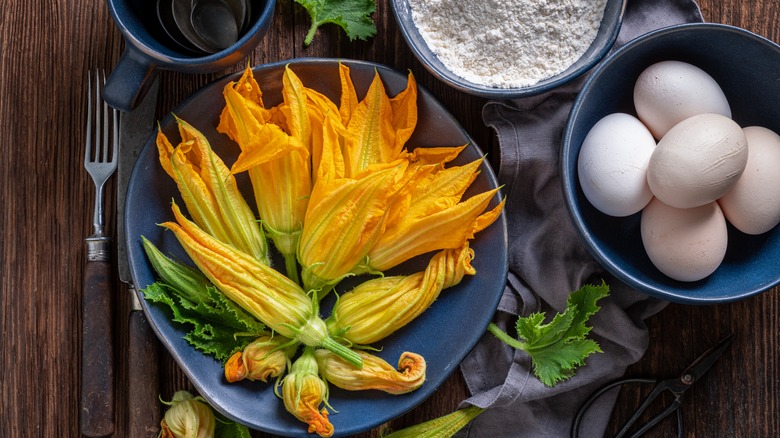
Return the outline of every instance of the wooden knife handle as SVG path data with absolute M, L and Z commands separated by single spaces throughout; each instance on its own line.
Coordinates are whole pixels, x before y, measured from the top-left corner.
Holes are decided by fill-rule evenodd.
M 114 432 L 114 363 L 112 317 L 112 295 L 115 289 L 113 288 L 111 264 L 107 261 L 88 260 L 84 269 L 82 307 L 82 337 L 80 425 L 81 433 L 89 437 L 107 436 Z
M 157 436 L 160 428 L 161 414 L 161 409 L 159 381 L 159 343 L 143 312 L 137 310 L 130 312 L 129 329 L 128 374 L 128 409 L 129 415 L 128 436 L 136 438 L 153 438 Z

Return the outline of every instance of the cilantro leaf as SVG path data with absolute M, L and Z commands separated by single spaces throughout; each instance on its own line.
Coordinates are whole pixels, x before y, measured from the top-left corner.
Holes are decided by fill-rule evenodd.
M 600 309 L 597 302 L 609 294 L 609 287 L 602 281 L 601 285 L 586 285 L 571 294 L 567 301 L 567 306 L 563 313 L 556 314 L 549 323 L 543 323 L 546 319 L 545 313 L 541 312 L 518 318 L 516 325 L 518 339 L 513 338 L 493 323 L 489 325 L 488 330 L 510 346 L 524 351 L 531 356 L 534 374 L 547 386 L 553 386 L 559 382 L 573 376 L 576 368 L 582 365 L 588 356 L 601 350 L 597 342 L 587 337 L 591 330 L 586 324 L 590 317 Z
M 308 12 L 312 22 L 304 41 L 305 47 L 310 44 L 319 26 L 328 23 L 335 24 L 343 28 L 350 40 L 361 39 L 365 40 L 375 35 L 377 31 L 371 15 L 376 9 L 375 0 L 294 0 L 299 4 L 303 6 Z

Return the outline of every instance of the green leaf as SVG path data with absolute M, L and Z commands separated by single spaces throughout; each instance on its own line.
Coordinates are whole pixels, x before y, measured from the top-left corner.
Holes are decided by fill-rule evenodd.
M 518 318 L 516 325 L 518 340 L 513 339 L 494 324 L 489 325 L 489 330 L 504 342 L 513 347 L 525 351 L 531 356 L 534 374 L 547 386 L 553 386 L 559 382 L 573 376 L 576 368 L 582 365 L 588 356 L 601 350 L 597 342 L 587 337 L 591 330 L 587 323 L 590 317 L 601 308 L 596 303 L 609 294 L 609 287 L 602 281 L 601 285 L 585 285 L 570 295 L 564 312 L 556 314 L 549 323 L 544 323 L 546 315 L 542 312 Z
M 235 351 L 241 351 L 245 346 L 265 332 L 265 326 L 261 323 L 244 312 L 240 308 L 236 311 L 236 305 L 228 300 L 212 286 L 209 290 L 209 294 L 214 295 L 219 294 L 224 302 L 213 305 L 202 303 L 193 303 L 175 293 L 175 289 L 159 281 L 150 285 L 142 291 L 147 301 L 166 305 L 172 312 L 172 320 L 187 327 L 187 332 L 183 337 L 186 341 L 202 352 L 223 361 L 227 360 Z
M 169 308 L 173 315 L 172 320 L 188 327 L 188 331 L 183 338 L 197 349 L 222 361 L 226 360 L 234 353 L 241 350 L 249 343 L 265 332 L 267 327 L 223 294 L 198 271 L 190 267 L 166 257 L 145 238 L 144 247 L 158 275 L 161 279 L 142 290 L 147 301 L 163 304 Z
M 304 41 L 305 47 L 310 44 L 319 26 L 328 23 L 335 24 L 343 28 L 350 40 L 361 39 L 365 40 L 375 35 L 377 31 L 371 15 L 376 9 L 375 0 L 294 0 L 299 4 L 303 6 L 309 13 L 312 23 Z
M 218 420 L 215 425 L 215 429 L 214 438 L 251 438 L 251 435 L 247 427 L 234 422 L 228 419 L 215 411 L 215 416 Z

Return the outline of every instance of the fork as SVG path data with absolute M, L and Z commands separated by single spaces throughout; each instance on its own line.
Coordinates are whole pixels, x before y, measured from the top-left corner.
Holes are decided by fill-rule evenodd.
M 105 72 L 95 72 L 94 78 L 88 73 L 86 138 L 84 166 L 94 182 L 95 190 L 93 221 L 93 234 L 85 239 L 86 247 L 86 261 L 83 280 L 82 311 L 81 381 L 80 427 L 82 435 L 93 437 L 112 434 L 114 429 L 114 402 L 112 304 L 111 293 L 113 286 L 111 264 L 111 237 L 105 234 L 104 185 L 117 168 L 119 143 L 118 136 L 118 114 L 116 109 L 111 110 L 113 120 L 109 120 L 109 106 L 101 100 L 101 90 L 105 82 Z M 109 142 L 109 129 L 112 133 Z

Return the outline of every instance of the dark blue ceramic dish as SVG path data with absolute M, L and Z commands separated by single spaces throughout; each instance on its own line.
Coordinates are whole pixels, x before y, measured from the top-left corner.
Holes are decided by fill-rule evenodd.
M 203 54 L 193 53 L 173 43 L 157 20 L 155 0 L 107 0 L 108 8 L 114 21 L 124 38 L 125 44 L 124 52 L 108 78 L 103 95 L 104 100 L 112 106 L 123 111 L 132 110 L 140 103 L 157 74 L 158 69 L 190 73 L 209 73 L 224 70 L 234 65 L 252 53 L 271 26 L 274 14 L 275 0 L 255 0 L 251 2 L 250 25 L 233 45 L 219 52 L 211 54 Z
M 595 40 L 583 56 L 567 69 L 559 74 L 541 81 L 531 86 L 516 88 L 497 88 L 471 82 L 452 73 L 438 58 L 430 49 L 421 35 L 413 20 L 409 0 L 392 0 L 390 3 L 399 27 L 404 38 L 414 54 L 427 70 L 443 82 L 463 92 L 492 99 L 514 99 L 536 95 L 551 90 L 571 81 L 586 72 L 603 58 L 612 47 L 618 35 L 621 26 L 627 0 L 607 0 L 604 17 Z
M 577 172 L 577 159 L 584 137 L 597 121 L 610 113 L 623 112 L 635 115 L 632 96 L 635 80 L 645 68 L 658 61 L 675 60 L 687 62 L 702 68 L 718 82 L 730 103 L 734 120 L 742 126 L 760 125 L 780 133 L 780 109 L 776 97 L 780 95 L 780 45 L 742 29 L 720 24 L 699 23 L 674 26 L 656 31 L 636 39 L 609 56 L 592 74 L 574 103 L 564 134 L 561 161 L 564 193 L 567 205 L 580 236 L 603 266 L 624 282 L 648 294 L 675 302 L 694 304 L 710 304 L 739 300 L 762 292 L 780 283 L 780 226 L 764 234 L 755 236 L 745 235 L 729 225 L 728 246 L 724 262 L 711 276 L 697 282 L 679 282 L 666 277 L 652 265 L 643 248 L 640 233 L 640 213 L 626 218 L 613 218 L 599 212 L 586 200 L 579 186 Z
M 483 334 L 493 315 L 504 287 L 507 271 L 507 238 L 506 221 L 503 214 L 492 226 L 477 235 L 472 245 L 477 255 L 473 263 L 477 276 L 465 278 L 459 286 L 445 290 L 429 310 L 410 324 L 378 344 L 384 349 L 378 354 L 394 365 L 403 350 L 421 353 L 427 361 L 427 380 L 421 388 L 409 394 L 396 396 L 374 391 L 348 392 L 332 387 L 330 403 L 338 412 L 329 416 L 338 436 L 349 436 L 375 427 L 408 411 L 431 395 L 457 367 Z M 272 385 L 258 382 L 227 383 L 224 378 L 222 364 L 197 351 L 182 339 L 184 332 L 181 326 L 172 322 L 168 310 L 139 299 L 156 333 L 201 394 L 221 413 L 252 428 L 283 436 L 309 436 L 305 425 L 286 412 L 281 401 L 274 394 Z M 171 199 L 180 199 L 174 183 L 160 167 L 155 142 L 151 138 L 139 157 L 130 180 L 126 205 L 126 223 L 128 254 L 135 283 L 142 289 L 156 280 L 143 252 L 140 236 L 146 236 L 164 252 L 188 260 L 172 233 L 166 232 L 156 224 L 173 218 L 170 209 Z M 340 92 L 337 60 L 303 59 L 261 66 L 255 69 L 255 77 L 262 88 L 266 106 L 273 106 L 280 102 L 281 79 L 285 64 L 289 64 L 305 85 L 322 92 L 337 103 Z M 419 126 L 408 144 L 421 146 L 470 145 L 460 156 L 456 165 L 473 160 L 484 155 L 450 114 L 422 88 L 419 93 Z M 214 149 L 230 164 L 237 154 L 237 146 L 215 130 L 223 103 L 222 90 L 226 82 L 238 79 L 234 74 L 205 87 L 173 112 L 203 132 L 210 140 Z M 391 96 L 405 88 L 407 76 L 381 66 L 364 62 L 342 61 L 349 65 L 359 96 L 364 94 L 375 72 L 379 72 Z M 498 186 L 494 174 L 485 163 L 472 189 L 479 192 Z M 396 269 L 395 273 L 410 273 L 423 269 L 428 259 L 421 256 Z M 167 116 L 160 127 L 174 141 L 179 138 L 172 116 Z M 247 200 L 251 203 L 253 198 L 247 181 L 238 176 Z M 322 313 L 326 314 L 331 302 L 326 302 Z

